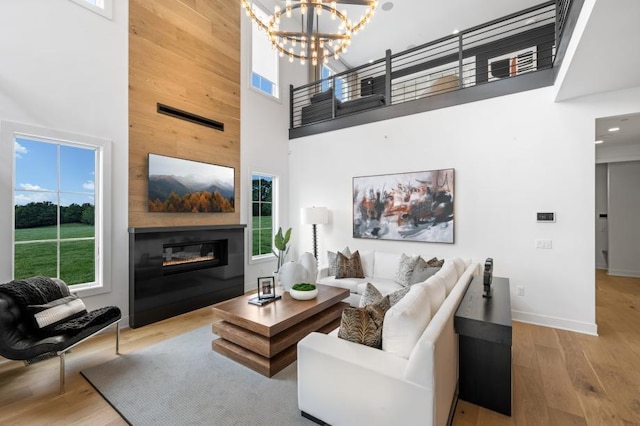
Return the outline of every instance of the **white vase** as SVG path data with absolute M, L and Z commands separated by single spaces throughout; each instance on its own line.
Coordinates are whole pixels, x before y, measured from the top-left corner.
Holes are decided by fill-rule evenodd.
M 306 252 L 301 255 L 298 261 L 304 268 L 306 272 L 306 275 L 302 282 L 315 284 L 317 279 L 318 269 L 316 260 L 314 256 L 310 252 Z
M 280 268 L 278 274 L 278 280 L 284 291 L 289 291 L 292 285 L 297 283 L 301 283 L 306 276 L 306 271 L 304 267 L 300 264 L 294 261 L 290 261 L 283 264 Z

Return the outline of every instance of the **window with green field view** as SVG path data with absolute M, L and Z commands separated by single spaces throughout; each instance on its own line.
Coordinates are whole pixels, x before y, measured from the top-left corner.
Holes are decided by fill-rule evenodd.
M 97 277 L 99 247 L 96 229 L 96 176 L 98 172 L 98 147 L 27 137 L 16 136 L 14 142 L 14 187 L 13 191 L 14 207 L 14 280 L 39 275 L 60 278 L 70 285 L 89 284 L 99 281 Z
M 252 173 L 252 258 L 258 258 L 272 255 L 273 221 L 273 194 L 275 177 L 271 175 Z

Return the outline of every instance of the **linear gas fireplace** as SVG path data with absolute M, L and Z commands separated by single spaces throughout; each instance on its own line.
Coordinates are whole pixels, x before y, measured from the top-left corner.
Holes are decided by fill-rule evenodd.
M 244 225 L 218 225 L 216 226 L 202 226 L 155 228 L 129 228 L 130 244 L 129 250 L 130 266 L 129 324 L 135 328 L 244 294 Z
M 228 239 L 223 240 L 188 242 L 163 244 L 163 257 L 162 268 L 163 274 L 170 274 L 181 273 L 187 271 L 228 265 Z

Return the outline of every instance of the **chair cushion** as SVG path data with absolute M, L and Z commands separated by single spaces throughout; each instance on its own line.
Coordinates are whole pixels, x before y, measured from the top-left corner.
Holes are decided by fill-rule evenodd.
M 427 326 L 431 318 L 431 310 L 429 298 L 430 292 L 424 287 L 415 285 L 410 287 L 409 293 L 405 296 L 394 306 L 389 309 L 385 315 L 382 334 L 382 347 L 383 351 L 408 359 L 416 343 Z
M 33 316 L 37 328 L 43 328 L 52 326 L 87 313 L 86 307 L 82 300 L 74 296 L 68 296 L 40 305 L 30 305 L 26 308 Z

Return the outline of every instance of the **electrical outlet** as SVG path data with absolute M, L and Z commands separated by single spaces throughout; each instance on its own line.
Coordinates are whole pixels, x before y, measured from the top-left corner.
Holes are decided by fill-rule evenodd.
M 538 249 L 551 249 L 552 247 L 552 240 L 538 239 L 536 240 L 535 241 L 535 247 Z
M 517 295 L 520 296 L 525 296 L 525 288 L 522 286 L 518 286 L 517 289 Z

